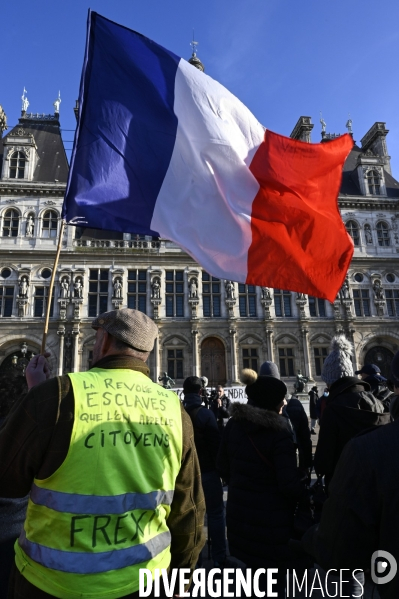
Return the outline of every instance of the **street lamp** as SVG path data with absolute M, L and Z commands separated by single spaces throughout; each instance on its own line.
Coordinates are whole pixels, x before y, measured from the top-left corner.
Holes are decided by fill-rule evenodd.
M 27 357 L 28 347 L 25 341 L 21 345 L 21 349 L 22 357 L 18 357 L 17 355 L 13 355 L 11 359 L 11 363 L 14 368 L 21 371 L 23 376 L 25 375 L 26 368 L 30 360 L 35 354 L 31 351 L 29 359 Z

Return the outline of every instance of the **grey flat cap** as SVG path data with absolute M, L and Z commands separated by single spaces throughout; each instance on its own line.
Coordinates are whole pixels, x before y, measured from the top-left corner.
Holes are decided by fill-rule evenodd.
M 99 315 L 92 323 L 92 328 L 95 329 L 101 328 L 105 330 L 114 337 L 133 348 L 143 352 L 150 352 L 153 348 L 154 342 L 158 334 L 158 328 L 153 320 L 140 311 L 126 308 L 110 311 Z

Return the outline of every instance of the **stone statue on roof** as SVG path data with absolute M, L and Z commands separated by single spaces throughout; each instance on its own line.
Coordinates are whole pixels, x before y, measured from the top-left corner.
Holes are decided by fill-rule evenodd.
M 346 124 L 346 127 L 348 131 L 348 133 L 352 133 L 353 132 L 352 129 L 352 120 L 349 118 Z
M 26 97 L 27 91 L 24 87 L 23 94 L 21 97 L 22 103 L 22 111 L 25 112 L 26 112 L 29 106 L 29 102 L 27 96 Z
M 58 98 L 54 101 L 53 105 L 55 110 L 55 113 L 59 113 L 59 110 L 61 102 L 60 92 L 59 90 Z

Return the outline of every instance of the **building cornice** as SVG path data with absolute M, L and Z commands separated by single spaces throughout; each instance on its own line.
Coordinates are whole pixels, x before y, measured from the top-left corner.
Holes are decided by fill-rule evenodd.
M 1 180 L 0 183 L 0 195 L 25 196 L 33 196 L 50 195 L 63 197 L 65 193 L 66 184 L 64 183 L 29 182 L 28 181 L 24 183 L 20 182 L 16 186 L 14 182 Z
M 389 199 L 385 197 L 381 197 L 375 196 L 366 198 L 363 196 L 358 197 L 354 196 L 339 196 L 338 201 L 338 205 L 340 209 L 353 209 L 353 208 L 370 210 L 383 210 L 398 211 L 399 207 L 399 199 Z

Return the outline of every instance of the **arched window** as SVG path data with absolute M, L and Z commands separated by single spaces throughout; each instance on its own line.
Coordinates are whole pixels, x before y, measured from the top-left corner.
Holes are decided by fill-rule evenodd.
M 56 212 L 52 210 L 48 210 L 43 216 L 42 233 L 42 237 L 47 238 L 53 238 L 57 236 L 58 216 Z
M 18 236 L 19 222 L 19 214 L 15 209 L 10 209 L 5 212 L 3 222 L 3 231 L 2 235 L 8 237 L 14 237 Z
M 390 246 L 390 237 L 389 233 L 388 226 L 387 224 L 381 221 L 379 222 L 378 222 L 376 227 L 377 231 L 377 237 L 379 246 Z
M 10 160 L 9 177 L 12 178 L 23 179 L 25 171 L 25 163 L 26 161 L 24 153 L 20 151 L 17 151 L 12 154 Z
M 369 170 L 367 173 L 367 180 L 369 193 L 373 195 L 380 195 L 380 191 L 381 181 L 378 171 L 374 170 Z
M 349 234 L 352 238 L 355 246 L 359 246 L 360 242 L 359 229 L 358 225 L 355 221 L 351 220 L 349 220 L 346 224 L 346 228 Z

